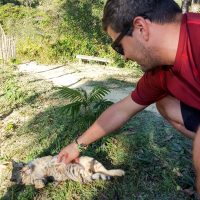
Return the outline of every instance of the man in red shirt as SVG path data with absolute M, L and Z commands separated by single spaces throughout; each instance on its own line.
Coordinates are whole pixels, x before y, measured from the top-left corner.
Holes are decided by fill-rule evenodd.
M 200 26 L 200 14 L 187 14 L 183 15 L 178 5 L 172 0 L 108 0 L 104 9 L 103 24 L 103 28 L 113 40 L 112 46 L 114 50 L 124 56 L 124 59 L 129 59 L 137 62 L 145 73 L 138 83 L 136 89 L 128 96 L 119 102 L 113 105 L 105 111 L 94 123 L 94 124 L 73 142 L 63 149 L 58 156 L 58 160 L 67 163 L 79 156 L 79 152 L 80 148 L 93 142 L 122 126 L 126 122 L 137 113 L 145 108 L 149 105 L 155 102 L 158 110 L 164 118 L 166 118 L 175 128 L 188 137 L 194 139 L 193 152 L 193 159 L 197 177 L 197 187 L 200 194 L 200 129 L 198 130 L 200 123 Z

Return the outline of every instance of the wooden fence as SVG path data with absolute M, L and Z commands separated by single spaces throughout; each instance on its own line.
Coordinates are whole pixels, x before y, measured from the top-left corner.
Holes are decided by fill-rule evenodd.
M 0 58 L 3 62 L 4 63 L 8 62 L 11 58 L 12 59 L 16 58 L 16 49 L 15 38 L 11 36 L 7 36 L 4 31 L 1 25 L 0 26 Z

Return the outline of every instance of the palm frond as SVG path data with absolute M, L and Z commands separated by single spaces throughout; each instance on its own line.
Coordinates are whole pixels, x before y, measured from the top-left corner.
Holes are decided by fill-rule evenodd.
M 77 102 L 75 101 L 83 102 L 85 101 L 85 97 L 84 90 L 80 89 L 72 89 L 65 86 L 61 87 L 56 88 L 58 89 L 58 90 L 57 94 L 61 96 L 62 98 L 66 98 L 68 99 L 72 102 Z
M 82 103 L 83 102 L 77 102 L 79 101 L 75 102 L 74 102 L 66 105 L 62 107 L 62 111 L 65 112 L 66 112 L 74 118 L 79 114 L 81 109 Z
M 81 88 L 76 89 L 82 94 L 83 100 L 82 102 L 85 103 L 87 103 L 88 99 L 88 95 L 86 91 L 87 90 L 85 90 Z
M 102 112 L 113 104 L 113 102 L 111 101 L 109 101 L 105 99 L 101 100 L 100 100 L 94 104 L 93 108 L 96 115 L 99 116 Z
M 86 121 L 90 124 L 96 117 L 108 107 L 112 104 L 112 102 L 107 100 L 103 99 L 105 95 L 109 93 L 108 89 L 104 87 L 96 87 L 91 91 L 89 95 L 88 94 L 85 89 L 73 89 L 66 87 L 57 87 L 58 91 L 57 94 L 64 98 L 69 99 L 71 103 L 64 106 L 63 106 L 62 110 L 66 112 L 72 116 L 72 118 L 80 117 L 82 115 L 84 116 L 85 120 Z M 80 113 L 81 109 L 85 112 Z
M 92 102 L 102 100 L 104 96 L 108 94 L 110 92 L 109 89 L 108 89 L 104 87 L 96 87 L 90 92 L 92 93 L 90 93 L 88 98 L 89 102 Z

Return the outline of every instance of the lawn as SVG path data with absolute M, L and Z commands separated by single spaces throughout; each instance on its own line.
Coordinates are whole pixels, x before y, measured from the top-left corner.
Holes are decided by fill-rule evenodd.
M 84 185 L 70 181 L 64 182 L 56 186 L 52 183 L 47 185 L 43 190 L 36 190 L 31 186 L 21 186 L 10 183 L 11 163 L 11 159 L 27 162 L 35 158 L 51 154 L 56 155 L 66 145 L 75 138 L 77 134 L 84 131 L 87 127 L 75 120 L 62 111 L 62 107 L 68 103 L 68 100 L 63 100 L 56 95 L 56 91 L 51 83 L 37 79 L 30 75 L 19 73 L 15 66 L 6 66 L 0 68 L 0 158 L 1 165 L 0 172 L 0 195 L 1 199 L 18 200 L 59 200 L 63 199 L 70 200 L 141 200 L 145 199 L 152 200 L 184 200 L 195 199 L 187 194 L 193 190 L 195 181 L 191 158 L 192 144 L 190 140 L 185 138 L 168 124 L 165 120 L 155 113 L 148 111 L 143 111 L 132 119 L 123 127 L 119 130 L 90 145 L 85 154 L 93 157 L 100 161 L 108 168 L 121 168 L 125 170 L 126 174 L 123 178 L 117 178 L 107 182 L 99 181 Z M 94 84 L 100 85 L 104 83 L 99 82 Z M 119 79 L 119 85 L 123 85 Z

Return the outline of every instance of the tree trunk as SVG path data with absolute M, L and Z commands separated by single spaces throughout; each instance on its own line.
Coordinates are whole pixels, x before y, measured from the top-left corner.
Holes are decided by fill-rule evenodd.
M 185 13 L 189 11 L 189 8 L 191 4 L 191 0 L 182 0 L 182 12 Z

